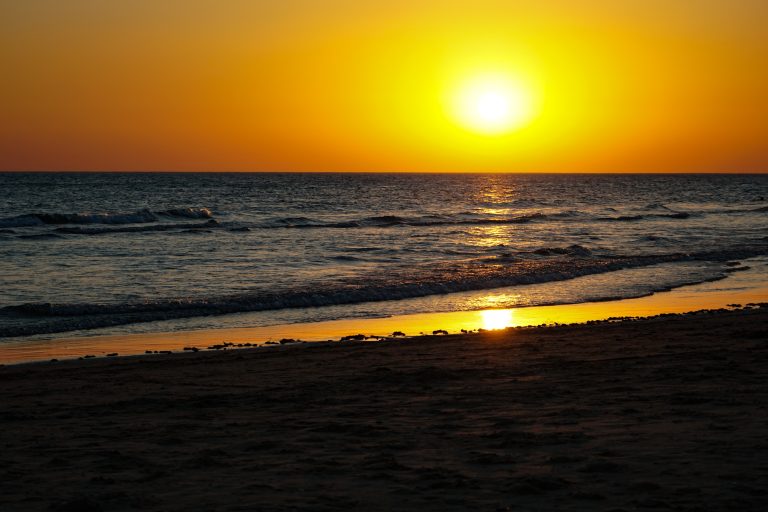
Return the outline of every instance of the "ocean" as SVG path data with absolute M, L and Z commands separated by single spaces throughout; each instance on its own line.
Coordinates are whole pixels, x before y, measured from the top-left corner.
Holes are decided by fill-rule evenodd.
M 0 339 L 54 337 L 73 332 L 140 332 L 149 328 L 169 330 L 216 326 L 221 324 L 262 325 L 427 312 L 574 303 L 640 296 L 693 283 L 716 280 L 768 256 L 768 175 L 400 174 L 290 173 L 1 173 L 0 178 Z

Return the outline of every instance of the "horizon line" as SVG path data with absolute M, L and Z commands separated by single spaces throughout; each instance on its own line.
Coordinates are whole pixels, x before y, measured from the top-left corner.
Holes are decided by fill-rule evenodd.
M 620 174 L 635 175 L 680 175 L 684 174 L 689 175 L 763 174 L 768 174 L 768 170 L 734 171 L 640 171 L 441 171 L 413 171 L 391 170 L 382 171 L 366 170 L 163 170 L 159 169 L 153 170 L 77 170 L 69 169 L 47 170 L 43 169 L 19 170 L 0 169 L 0 173 L 7 174 L 46 174 L 110 174 L 216 174 L 558 174 L 599 175 L 603 174 L 616 175 Z

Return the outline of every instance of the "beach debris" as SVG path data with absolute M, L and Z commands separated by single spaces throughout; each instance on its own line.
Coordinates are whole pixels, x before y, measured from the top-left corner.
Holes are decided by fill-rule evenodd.
M 392 337 L 405 337 L 406 335 L 404 332 L 400 331 L 395 331 L 392 333 Z
M 229 347 L 234 347 L 235 345 L 234 343 L 230 342 L 222 342 L 224 343 L 216 344 L 207 347 L 208 350 L 218 350 L 225 349 Z
M 433 336 L 434 335 L 438 335 L 440 334 L 444 335 L 448 335 L 448 331 L 447 330 L 439 329 L 437 330 L 432 331 Z
M 231 342 L 222 342 L 224 343 L 212 345 L 207 347 L 208 350 L 218 350 L 225 349 L 229 347 L 233 347 L 237 345 Z

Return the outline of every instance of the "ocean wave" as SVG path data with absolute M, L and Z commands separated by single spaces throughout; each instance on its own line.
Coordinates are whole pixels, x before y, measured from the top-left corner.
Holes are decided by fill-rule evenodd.
M 418 227 L 471 225 L 492 225 L 517 224 L 546 219 L 548 215 L 541 213 L 532 213 L 513 217 L 477 217 L 477 214 L 470 214 L 472 218 L 466 218 L 463 213 L 456 217 L 440 216 L 432 216 L 410 217 L 391 215 L 373 216 L 360 219 L 334 222 L 329 222 L 311 219 L 306 217 L 289 217 L 277 219 L 258 225 L 259 228 L 267 229 L 288 228 L 308 229 L 313 228 L 332 228 L 337 229 L 350 228 L 407 226 Z
M 673 212 L 675 213 L 663 214 L 650 214 L 628 215 L 605 217 L 599 217 L 595 220 L 603 221 L 618 222 L 632 222 L 647 219 L 658 218 L 681 219 L 689 219 L 693 214 L 686 212 Z
M 636 240 L 639 242 L 663 242 L 661 243 L 673 242 L 670 238 L 662 236 L 652 234 L 648 234 L 641 237 Z
M 213 213 L 210 209 L 206 208 L 186 207 L 188 208 L 183 208 L 171 209 L 155 212 L 159 215 L 194 219 L 213 218 Z
M 118 233 L 150 232 L 176 230 L 181 229 L 189 231 L 199 230 L 220 227 L 219 221 L 211 219 L 204 223 L 192 224 L 188 223 L 178 224 L 160 224 L 137 226 L 131 226 L 112 228 L 106 228 L 95 227 L 91 228 L 75 227 L 67 228 L 69 227 L 56 228 L 56 232 L 65 234 L 94 235 Z
M 414 216 L 392 215 L 380 215 L 344 220 L 323 220 L 301 216 L 277 218 L 240 227 L 241 232 L 247 229 L 336 229 L 410 227 L 510 225 L 557 219 L 575 219 L 611 222 L 634 222 L 652 219 L 687 219 L 694 216 L 709 214 L 768 213 L 768 207 L 740 208 L 693 212 L 675 211 L 662 204 L 649 204 L 644 207 L 647 213 L 595 216 L 579 210 L 571 210 L 522 213 L 514 215 L 492 215 L 480 212 L 465 212 L 450 214 Z M 0 229 L 21 228 L 50 225 L 56 226 L 100 224 L 111 225 L 138 224 L 156 224 L 163 225 L 171 219 L 215 219 L 215 211 L 205 207 L 185 207 L 153 211 L 146 209 L 133 212 L 57 213 L 30 213 L 0 219 Z M 71 233 L 94 234 L 96 230 L 70 230 Z M 604 208 L 605 211 L 617 212 L 612 208 Z M 149 229 L 161 232 L 167 228 Z M 142 228 L 123 232 L 144 231 Z
M 411 274 L 403 275 L 372 276 L 340 285 L 277 291 L 258 291 L 234 296 L 135 303 L 101 304 L 67 304 L 31 303 L 0 308 L 0 337 L 8 337 L 96 328 L 161 320 L 217 315 L 242 312 L 314 307 L 395 300 L 450 293 L 565 280 L 581 276 L 663 263 L 689 261 L 717 261 L 724 262 L 768 254 L 768 244 L 695 254 L 676 253 L 647 256 L 591 257 L 588 250 L 580 246 L 561 248 L 542 248 L 538 252 L 553 258 L 497 260 L 494 265 L 472 260 L 408 270 Z M 1 321 L 20 317 L 41 320 L 22 324 Z
M 44 224 L 44 222 L 34 214 L 29 214 L 27 215 L 20 215 L 18 216 L 0 219 L 0 227 L 5 228 L 12 228 L 36 226 Z
M 27 227 L 46 224 L 51 225 L 78 224 L 118 224 L 149 223 L 158 221 L 158 217 L 148 210 L 141 210 L 133 213 L 74 213 L 70 214 L 60 213 L 38 213 L 26 214 L 10 218 L 0 219 L 0 226 L 7 227 Z
M 741 207 L 717 209 L 705 209 L 692 213 L 686 213 L 690 216 L 713 215 L 745 214 L 756 213 L 768 213 L 768 206 L 764 206 L 760 207 Z M 683 212 L 676 212 L 676 215 L 678 215 Z
M 348 255 L 335 255 L 337 256 L 332 256 L 331 259 L 344 262 L 345 261 L 363 261 L 362 259 L 354 256 Z
M 768 206 L 764 206 L 760 207 L 750 207 L 746 208 L 742 207 L 704 210 L 703 213 L 712 214 L 729 214 L 752 213 L 764 213 L 768 212 Z
M 375 216 L 349 220 L 333 222 L 323 221 L 306 217 L 289 217 L 270 220 L 257 226 L 263 229 L 292 228 L 304 229 L 323 228 L 332 228 L 336 229 L 376 227 L 381 228 L 404 226 L 417 227 L 452 226 L 511 225 L 551 219 L 580 219 L 589 220 L 590 214 L 577 210 L 565 210 L 558 212 L 535 212 L 511 216 L 490 216 L 486 214 L 466 212 L 452 215 L 410 217 L 406 216 L 390 215 Z M 671 213 L 648 213 L 632 215 L 602 216 L 592 217 L 595 221 L 628 222 L 652 219 L 687 219 L 698 214 L 673 211 L 660 205 L 648 205 Z
M 54 233 L 41 233 L 39 234 L 27 234 L 17 235 L 17 239 L 34 240 L 51 240 L 63 238 L 61 236 Z
M 577 244 L 575 244 L 565 247 L 543 247 L 531 250 L 509 251 L 507 246 L 501 245 L 489 249 L 492 251 L 503 250 L 504 252 L 480 260 L 488 263 L 497 262 L 503 262 L 507 263 L 511 262 L 520 261 L 525 258 L 531 259 L 531 257 L 559 257 L 586 258 L 593 257 L 593 252 L 587 248 Z M 468 254 L 453 251 L 451 254 Z
M 0 219 L 0 227 L 4 228 L 23 227 L 29 227 L 45 225 L 90 224 L 140 224 L 160 222 L 158 215 L 193 219 L 212 218 L 213 214 L 209 208 L 203 208 L 189 207 L 153 212 L 147 209 L 131 212 L 96 212 L 74 213 L 31 213 Z
M 556 255 L 570 255 L 583 257 L 592 255 L 592 251 L 578 244 L 575 244 L 567 247 L 544 247 L 531 251 L 532 254 L 547 256 Z
M 557 218 L 570 218 L 583 217 L 587 215 L 583 212 L 578 210 L 568 210 L 560 212 L 552 213 L 547 214 L 548 217 Z
M 527 208 L 545 206 L 552 206 L 553 200 L 526 198 L 518 198 L 516 199 L 501 201 L 482 201 L 475 203 L 482 208 L 494 208 L 498 209 L 507 208 Z
M 382 216 L 374 216 L 366 218 L 361 222 L 366 225 L 381 226 L 389 226 L 393 225 L 404 224 L 408 222 L 408 218 L 392 215 L 386 215 Z
M 670 208 L 660 203 L 652 203 L 645 205 L 644 209 L 649 210 L 659 210 L 672 211 Z

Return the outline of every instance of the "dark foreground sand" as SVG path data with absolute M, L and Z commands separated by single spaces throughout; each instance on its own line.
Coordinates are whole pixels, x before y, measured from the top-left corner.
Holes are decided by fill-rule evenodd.
M 535 329 L 390 342 L 319 345 L 240 351 L 77 361 L 0 368 L 0 510 L 161 510 L 166 511 L 325 510 L 705 510 L 768 511 L 768 313 L 765 309 L 607 325 Z

